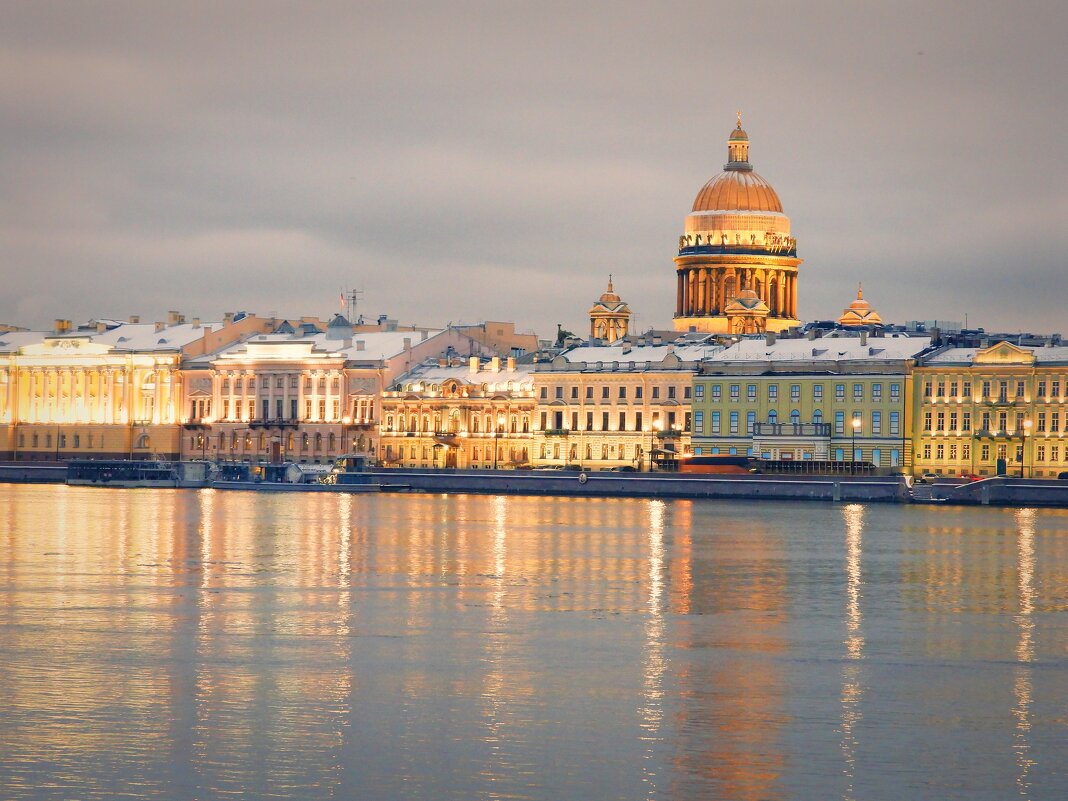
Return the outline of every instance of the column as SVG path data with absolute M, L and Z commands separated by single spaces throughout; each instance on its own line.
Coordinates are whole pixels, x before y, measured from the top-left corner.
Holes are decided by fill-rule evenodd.
M 684 274 L 681 272 L 677 272 L 677 305 L 676 307 L 678 316 L 682 316 L 684 312 L 684 293 L 683 284 Z

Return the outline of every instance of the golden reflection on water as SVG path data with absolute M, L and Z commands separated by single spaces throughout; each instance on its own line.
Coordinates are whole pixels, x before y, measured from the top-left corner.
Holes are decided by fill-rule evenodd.
M 1019 509 L 1015 514 L 1018 560 L 1017 565 L 1019 610 L 1014 619 L 1018 629 L 1018 640 L 1016 648 L 1016 657 L 1019 663 L 1013 670 L 1014 677 L 1013 692 L 1015 702 L 1012 712 L 1015 722 L 1014 749 L 1018 771 L 1016 781 L 1018 792 L 1022 798 L 1031 798 L 1029 776 L 1035 764 L 1031 751 L 1029 738 L 1032 726 L 1032 669 L 1030 664 L 1034 659 L 1034 623 L 1033 616 L 1035 604 L 1034 576 L 1035 564 L 1035 509 Z
M 860 504 L 849 504 L 842 509 L 845 527 L 846 624 L 845 651 L 846 662 L 842 667 L 841 712 L 841 749 L 845 765 L 843 772 L 847 783 L 842 796 L 845 801 L 852 801 L 856 798 L 854 784 L 856 777 L 856 751 L 858 744 L 856 730 L 863 717 L 860 707 L 863 696 L 861 668 L 857 661 L 863 658 L 864 639 L 862 629 L 861 593 L 862 575 L 862 549 L 865 507 Z

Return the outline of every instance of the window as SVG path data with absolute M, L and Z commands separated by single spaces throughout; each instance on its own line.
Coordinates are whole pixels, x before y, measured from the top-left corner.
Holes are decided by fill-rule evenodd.
M 668 386 L 668 399 L 676 399 L 676 386 Z
M 953 398 L 958 396 L 958 382 L 954 380 L 949 383 L 949 397 Z
M 984 411 L 982 414 L 982 422 L 981 426 L 982 430 L 987 431 L 991 430 L 991 415 L 989 411 Z
M 862 401 L 864 395 L 863 388 L 863 384 L 853 384 L 853 399 L 856 401 Z
M 586 399 L 593 399 L 593 385 L 587 385 L 585 395 Z
M 980 395 L 984 398 L 990 398 L 992 394 L 991 387 L 991 380 L 983 380 L 981 386 L 982 391 Z
M 795 403 L 800 402 L 801 389 L 800 385 L 795 384 L 790 386 L 790 391 L 791 401 Z
M 929 443 L 925 443 L 923 447 L 923 458 L 927 460 L 931 460 L 932 452 L 931 446 Z
M 601 429 L 603 431 L 609 430 L 609 412 L 602 412 Z
M 936 397 L 944 398 L 946 394 L 946 384 L 944 379 L 938 379 L 936 387 Z
M 593 412 L 586 412 L 586 419 L 585 430 L 589 431 L 593 431 Z
M 881 401 L 882 397 L 882 383 L 873 383 L 871 387 L 872 401 Z
M 889 419 L 890 435 L 900 435 L 900 413 L 895 411 L 890 413 Z
M 660 399 L 660 386 L 652 386 L 652 399 Z
M 768 401 L 773 403 L 778 401 L 778 384 L 768 384 Z
M 540 387 L 540 392 L 539 397 L 543 400 L 547 399 L 547 387 L 544 386 Z
M 731 384 L 729 388 L 730 394 L 730 402 L 736 402 L 739 400 L 740 392 L 740 385 L 736 384 Z
M 930 398 L 932 395 L 932 381 L 924 381 L 924 390 L 923 394 L 924 398 Z
M 696 411 L 693 413 L 694 429 L 694 433 L 701 436 L 704 432 L 703 427 L 704 415 L 702 411 Z M 639 422 L 640 420 L 640 412 L 639 414 Z
M 1044 445 L 1039 445 L 1036 450 L 1036 461 L 1041 462 L 1045 462 L 1046 450 Z
M 1060 412 L 1051 412 L 1050 417 L 1050 431 L 1057 434 L 1060 430 Z
M 691 386 L 687 385 L 683 387 L 683 391 L 684 399 L 690 399 L 691 395 Z
M 943 443 L 938 443 L 936 446 L 936 460 L 943 460 L 945 455 L 945 447 Z
M 1051 383 L 1051 389 L 1050 396 L 1060 398 L 1060 380 L 1053 380 Z
M 716 411 L 711 412 L 710 425 L 710 433 L 715 434 L 721 434 L 720 419 L 720 412 Z
M 1038 397 L 1047 397 L 1047 383 L 1044 379 L 1037 382 L 1037 391 L 1036 393 Z
M 700 401 L 704 399 L 704 384 L 694 384 L 694 399 Z
M 851 425 L 855 434 L 860 434 L 862 431 L 862 412 L 858 411 L 853 411 Z
M 261 405 L 262 419 L 266 420 L 270 417 L 269 410 L 269 399 L 261 399 Z
M 753 434 L 756 421 L 756 411 L 748 411 L 746 417 L 746 433 L 750 435 Z
M 634 397 L 637 399 L 643 399 L 643 387 L 640 385 L 635 387 Z
M 837 461 L 844 461 L 844 448 L 836 448 L 834 452 L 834 459 Z
M 949 431 L 958 431 L 958 413 L 955 411 L 951 411 L 949 418 Z
M 618 397 L 621 399 L 627 399 L 627 388 L 625 385 L 618 388 Z
M 752 402 L 756 401 L 757 393 L 757 386 L 754 384 L 748 384 L 747 387 L 747 400 Z M 769 392 L 770 394 L 770 387 Z
M 738 434 L 739 412 L 735 411 L 730 412 L 729 424 L 730 426 L 729 433 L 733 435 Z
M 823 384 L 814 384 L 813 387 L 813 400 L 816 402 L 822 402 L 823 398 Z
M 570 396 L 572 400 L 578 400 L 578 386 L 574 384 L 571 388 Z
M 1060 462 L 1059 453 L 1059 446 L 1054 445 L 1050 447 L 1050 461 L 1055 462 Z
M 881 412 L 877 411 L 873 411 L 871 414 L 871 433 L 874 435 L 881 435 Z
M 969 399 L 972 393 L 971 385 L 971 381 L 964 381 L 962 384 L 962 394 L 965 399 Z
M 719 402 L 721 397 L 721 385 L 717 384 L 713 384 L 711 387 L 711 398 L 713 402 Z
M 555 399 L 563 399 L 563 386 L 555 386 Z
M 836 411 L 834 417 L 834 428 L 835 434 L 844 434 L 844 412 L 840 411 Z
M 923 432 L 930 432 L 932 429 L 932 411 L 925 411 L 924 413 Z
M 970 460 L 970 443 L 966 442 L 961 444 L 961 458 L 965 460 Z
M 767 419 L 768 424 L 777 424 L 777 413 L 774 409 L 768 412 Z
M 578 430 L 578 412 L 573 410 L 571 417 L 571 430 Z M 516 419 L 513 415 L 512 420 L 511 432 L 516 433 L 517 423 Z
M 891 449 L 891 467 L 895 467 L 900 466 L 901 452 L 897 449 Z
M 987 443 L 981 446 L 981 460 L 985 461 L 990 459 L 990 447 Z
M 813 423 L 818 424 L 822 424 L 822 410 L 816 409 L 813 413 Z
M 945 431 L 945 412 L 940 410 L 937 414 L 937 423 L 936 430 L 941 431 Z
M 800 424 L 800 413 L 798 409 L 793 409 L 790 413 L 790 420 L 791 424 L 795 425 Z
M 962 413 L 962 431 L 967 432 L 971 432 L 971 412 L 966 411 Z
M 892 383 L 890 386 L 890 397 L 891 401 L 898 401 L 900 398 L 900 384 L 896 383 Z
M 618 412 L 618 431 L 626 431 L 626 412 Z
M 609 397 L 609 388 L 607 385 L 602 387 L 602 396 L 601 394 L 602 399 L 608 399 Z
M 1025 381 L 1019 379 L 1016 384 L 1016 397 L 1020 398 L 1024 397 L 1025 393 Z
M 957 454 L 958 446 L 954 443 L 949 444 L 949 459 L 954 462 L 957 458 Z
M 835 399 L 838 401 L 844 401 L 845 397 L 845 384 L 835 384 Z

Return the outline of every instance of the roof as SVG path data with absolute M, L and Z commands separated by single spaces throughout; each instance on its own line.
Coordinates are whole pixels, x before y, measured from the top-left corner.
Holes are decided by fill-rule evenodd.
M 823 337 L 815 339 L 780 339 L 769 345 L 765 339 L 746 339 L 732 345 L 724 350 L 709 357 L 704 361 L 717 364 L 747 362 L 784 362 L 902 360 L 913 358 L 928 347 L 932 340 L 928 337 L 892 336 L 870 337 L 862 344 L 860 337 Z
M 924 359 L 923 364 L 927 366 L 940 364 L 967 365 L 974 363 L 978 353 L 990 350 L 989 348 L 969 347 L 949 347 L 934 354 Z M 1029 347 L 1017 346 L 1022 350 L 1032 353 L 1037 364 L 1059 364 L 1068 363 L 1068 346 L 1059 345 L 1057 346 Z
M 671 353 L 683 362 L 697 362 L 723 349 L 723 346 L 706 341 L 696 343 L 676 342 L 657 345 L 638 345 L 621 340 L 606 345 L 579 345 L 562 352 L 559 357 L 570 363 L 582 363 L 589 364 L 604 363 L 610 365 L 618 362 L 620 368 L 639 369 L 653 369 Z
M 200 362 L 210 362 L 220 358 L 238 358 L 251 352 L 267 350 L 274 345 L 279 352 L 295 349 L 284 347 L 303 345 L 304 354 L 294 354 L 292 359 L 313 354 L 320 357 L 331 356 L 349 361 L 380 361 L 394 357 L 423 341 L 418 332 L 405 331 L 391 332 L 360 332 L 345 338 L 336 337 L 337 330 L 323 333 L 304 334 L 296 333 L 258 334 L 194 360 Z M 439 330 L 428 331 L 427 339 L 443 332 Z
M 102 332 L 80 330 L 59 334 L 51 331 L 15 332 L 0 333 L 0 352 L 13 352 L 24 346 L 41 343 L 48 339 L 76 339 L 109 346 L 115 351 L 140 352 L 167 352 L 176 351 L 202 338 L 205 334 L 222 326 L 222 323 L 206 323 L 195 327 L 188 323 L 166 326 L 157 331 L 155 324 L 123 323 Z
M 517 364 L 513 370 L 503 369 L 495 371 L 489 368 L 489 362 L 481 361 L 479 372 L 472 372 L 466 359 L 463 364 L 442 366 L 437 361 L 421 364 L 394 380 L 393 385 L 409 383 L 414 381 L 439 385 L 451 380 L 464 384 L 480 385 L 485 384 L 505 384 L 512 382 L 519 384 L 532 384 L 534 366 L 530 364 Z
M 726 170 L 715 176 L 700 190 L 693 204 L 692 212 L 727 211 L 751 211 L 783 213 L 783 207 L 776 192 L 768 182 L 756 172 Z

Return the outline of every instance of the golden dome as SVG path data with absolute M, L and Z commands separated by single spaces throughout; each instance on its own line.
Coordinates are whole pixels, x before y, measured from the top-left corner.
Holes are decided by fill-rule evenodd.
M 863 297 L 862 286 L 858 286 L 857 297 L 843 313 L 838 322 L 842 325 L 882 325 L 880 316 Z
M 758 174 L 752 171 L 726 170 L 713 178 L 701 189 L 693 204 L 692 212 L 721 211 L 758 211 L 783 213 L 782 205 L 775 191 L 767 181 Z
M 599 301 L 603 303 L 618 303 L 621 299 L 619 295 L 614 292 L 612 277 L 610 273 L 608 282 L 607 291 L 600 296 Z

